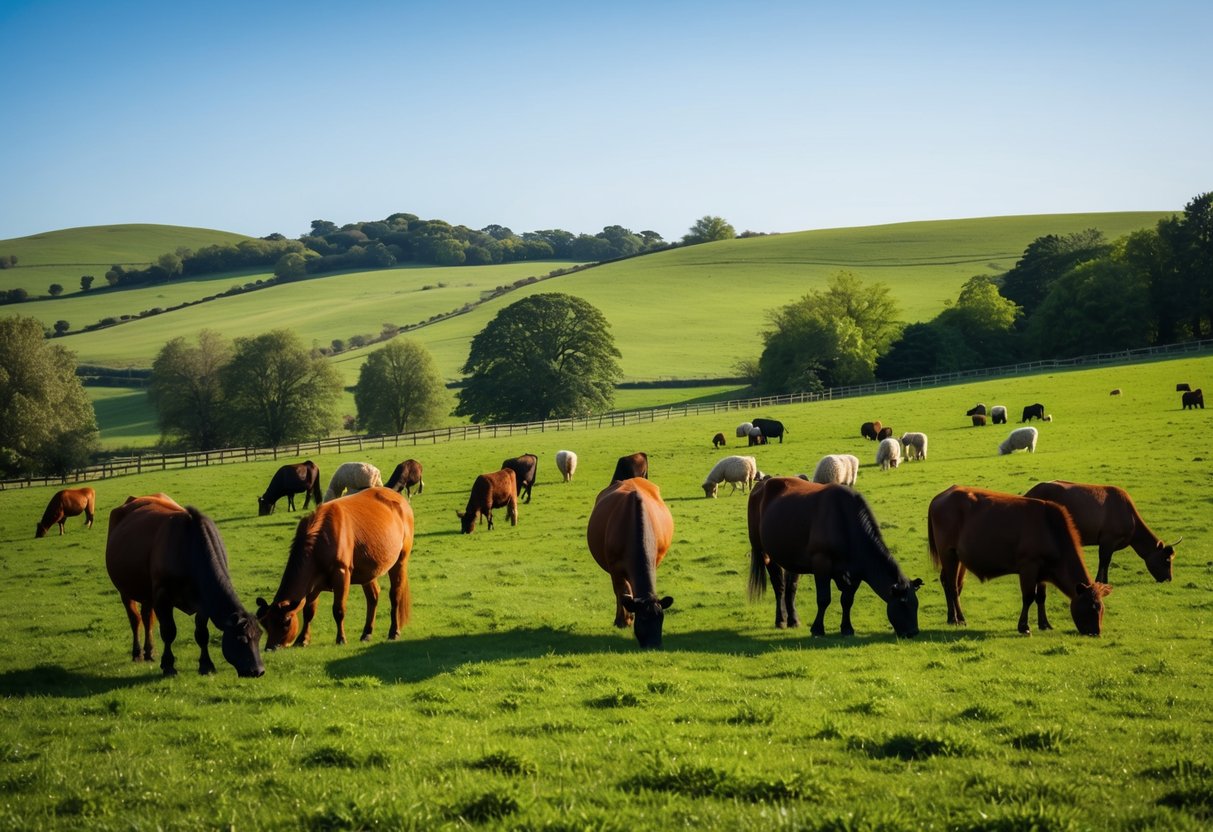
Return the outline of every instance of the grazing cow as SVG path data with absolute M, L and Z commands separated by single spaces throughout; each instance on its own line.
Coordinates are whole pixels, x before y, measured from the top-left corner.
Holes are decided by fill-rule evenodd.
M 598 565 L 610 575 L 617 603 L 614 625 L 623 629 L 634 622 L 634 635 L 642 648 L 661 648 L 664 613 L 674 602 L 671 596 L 659 598 L 656 592 L 656 569 L 667 553 L 673 538 L 673 518 L 656 485 L 643 478 L 636 477 L 614 482 L 598 494 L 588 522 L 587 541 L 591 553 Z
M 482 516 L 487 519 L 487 528 L 491 531 L 494 527 L 492 509 L 505 506 L 511 525 L 517 526 L 518 520 L 518 499 L 515 470 L 508 468 L 503 468 L 499 471 L 478 475 L 474 481 L 465 511 L 455 511 L 461 522 L 461 533 L 470 534 L 475 530 L 478 520 Z
M 753 426 L 750 422 L 743 422 L 736 427 L 736 438 L 744 438 L 748 437 L 750 431 Z
M 1203 390 L 1199 388 L 1194 391 L 1186 392 L 1182 394 L 1182 405 L 1183 409 L 1194 409 L 1197 407 L 1204 410 Z
M 422 493 L 424 488 L 422 463 L 411 458 L 403 461 L 396 466 L 389 478 L 385 486 L 398 492 L 404 492 L 407 498 L 411 498 L 412 488 L 416 487 L 418 495 Z
M 1008 412 L 1006 407 L 1001 405 L 992 406 L 990 413 L 992 424 L 1008 424 Z
M 393 489 L 374 487 L 318 507 L 315 512 L 299 520 L 285 569 L 272 605 L 257 597 L 257 618 L 266 631 L 268 651 L 291 645 L 302 647 L 310 642 L 311 628 L 321 592 L 332 592 L 337 644 L 346 644 L 344 622 L 350 585 L 362 585 L 366 601 L 366 616 L 361 641 L 371 640 L 379 595 L 378 577 L 386 572 L 390 577 L 391 623 L 388 638 L 395 641 L 410 617 L 411 603 L 407 566 L 414 539 L 414 515 L 407 498 Z M 302 623 L 297 614 L 302 607 Z
M 987 422 L 987 416 L 979 414 L 975 414 L 971 416 L 972 424 L 974 426 L 986 426 Z
M 1181 392 L 1190 391 L 1191 389 L 1189 383 L 1177 383 L 1175 387 L 1176 392 Z
M 917 592 L 923 580 L 908 580 L 889 552 L 870 507 L 859 493 L 843 485 L 810 483 L 793 477 L 773 477 L 754 487 L 747 506 L 751 564 L 748 586 L 751 599 L 755 600 L 765 591 L 768 576 L 776 596 L 776 628 L 799 626 L 795 598 L 800 574 L 814 575 L 818 611 L 810 630 L 813 635 L 824 636 L 824 614 L 831 600 L 830 581 L 836 584 L 841 594 L 843 636 L 855 634 L 849 614 L 860 583 L 865 581 L 886 604 L 887 618 L 899 637 L 912 637 L 918 633 Z
M 555 461 L 558 472 L 562 475 L 564 482 L 569 482 L 573 479 L 578 462 L 578 457 L 575 452 L 568 450 L 559 450 L 555 456 Z
M 981 415 L 983 416 L 987 415 L 987 411 L 986 406 L 982 403 L 978 403 L 972 408 L 966 411 L 967 416 Z
M 940 570 L 940 579 L 946 597 L 948 624 L 966 624 L 959 602 L 966 569 L 984 580 L 1011 574 L 1019 575 L 1022 604 L 1018 632 L 1029 635 L 1028 615 L 1032 602 L 1036 602 L 1040 630 L 1052 629 L 1045 612 L 1045 582 L 1052 583 L 1071 599 L 1071 615 L 1080 634 L 1100 635 L 1103 612 L 1103 599 L 1112 587 L 1093 581 L 1084 563 L 1079 535 L 1067 511 L 1055 503 L 975 488 L 952 486 L 934 497 L 928 509 L 928 539 L 931 559 Z
M 748 438 L 748 446 L 763 445 L 767 444 L 767 437 L 764 436 L 761 428 L 757 426 L 753 426 L 750 430 Z
M 1030 453 L 1034 452 L 1038 438 L 1038 430 L 1034 427 L 1014 429 L 1003 442 L 998 445 L 999 455 L 1011 454 L 1013 451 L 1026 449 Z
M 1120 388 L 1116 388 L 1111 390 L 1109 394 L 1111 396 L 1120 396 L 1122 392 Z
M 647 479 L 649 471 L 647 454 L 643 452 L 638 452 L 633 454 L 620 457 L 612 475 L 612 482 L 638 477 Z
M 893 436 L 893 429 L 889 426 L 883 426 L 877 435 L 877 442 L 882 441 Z
M 258 497 L 258 516 L 268 516 L 274 512 L 277 501 L 285 495 L 289 512 L 296 510 L 294 496 L 299 493 L 305 493 L 304 511 L 312 503 L 319 505 L 321 501 L 319 469 L 314 462 L 308 460 L 302 463 L 282 465 L 273 475 L 264 494 Z
M 531 491 L 535 480 L 537 465 L 537 458 L 535 454 L 528 453 L 516 457 L 503 460 L 502 467 L 513 470 L 516 475 L 519 500 L 521 500 L 525 490 L 525 502 L 529 503 L 531 499 Z
M 383 486 L 380 470 L 370 463 L 362 462 L 348 462 L 340 465 L 333 474 L 324 496 L 323 502 L 327 502 L 342 496 L 345 492 L 353 493 L 372 487 Z
M 860 433 L 861 437 L 870 440 L 876 441 L 883 424 L 879 421 L 872 421 L 861 424 Z
M 1021 423 L 1027 422 L 1033 419 L 1039 419 L 1043 421 L 1051 421 L 1046 418 L 1044 404 L 1036 403 L 1024 407 L 1022 414 Z
M 92 529 L 95 513 L 95 490 L 89 486 L 80 488 L 60 490 L 53 495 L 49 501 L 42 518 L 36 525 L 36 538 L 44 537 L 52 525 L 58 525 L 60 537 L 65 533 L 65 524 L 67 517 L 85 514 L 85 527 Z
M 759 428 L 765 440 L 778 438 L 781 445 L 784 434 L 787 432 L 783 423 L 777 420 L 761 418 L 753 419 L 753 426 Z
M 1025 496 L 1058 503 L 1067 509 L 1078 531 L 1083 546 L 1094 545 L 1099 546 L 1099 563 L 1096 575 L 1096 582 L 1106 583 L 1113 552 L 1131 546 L 1143 560 L 1149 572 L 1157 582 L 1171 581 L 1175 547 L 1183 537 L 1168 545 L 1155 535 L 1143 521 L 1130 495 L 1118 486 L 1053 481 L 1039 483 L 1026 492 Z
M 723 433 L 716 433 L 712 440 L 713 449 L 718 449 L 725 446 L 727 443 Z

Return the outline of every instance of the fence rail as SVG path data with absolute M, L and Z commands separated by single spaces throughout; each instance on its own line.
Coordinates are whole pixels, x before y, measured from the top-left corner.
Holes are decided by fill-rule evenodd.
M 310 454 L 337 453 L 419 446 L 475 439 L 631 425 L 706 414 L 713 414 L 943 386 L 965 381 L 1032 374 L 1053 370 L 1131 363 L 1213 350 L 1213 339 L 1063 359 L 1047 360 L 830 389 L 817 393 L 799 393 L 716 402 L 696 403 L 607 413 L 595 416 L 488 425 L 464 425 L 395 435 L 334 437 L 267 448 L 235 448 L 114 458 L 81 469 L 63 477 L 33 477 L 0 481 L 0 490 L 57 484 L 75 483 L 154 471 L 185 469 L 242 462 L 294 459 Z

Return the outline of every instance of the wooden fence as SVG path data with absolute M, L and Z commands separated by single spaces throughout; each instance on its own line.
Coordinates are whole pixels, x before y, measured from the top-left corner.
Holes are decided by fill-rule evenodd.
M 1068 359 L 1049 360 L 831 389 L 818 393 L 800 393 L 717 402 L 695 403 L 610 413 L 592 416 L 508 424 L 464 425 L 395 435 L 334 437 L 267 448 L 236 448 L 164 454 L 154 453 L 110 459 L 61 477 L 37 477 L 0 481 L 0 490 L 37 486 L 83 482 L 146 472 L 194 468 L 240 462 L 269 461 L 285 458 L 295 460 L 308 455 L 415 447 L 449 442 L 651 423 L 690 416 L 745 411 L 756 409 L 950 385 L 967 381 L 1034 374 L 1054 370 L 1141 362 L 1213 350 L 1213 339 L 1156 347 L 1134 349 Z

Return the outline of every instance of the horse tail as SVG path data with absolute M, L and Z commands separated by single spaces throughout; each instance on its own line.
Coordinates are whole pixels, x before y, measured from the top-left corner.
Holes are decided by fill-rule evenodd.
M 310 486 L 309 490 L 313 506 L 318 506 L 321 502 L 322 494 L 320 485 L 321 481 L 321 475 L 318 466 L 313 466 L 315 476 Z
M 932 563 L 936 569 L 942 568 L 942 562 L 935 539 L 933 523 L 929 511 L 927 525 L 929 553 Z
M 86 492 L 85 515 L 85 523 L 91 528 L 94 521 L 95 511 L 95 491 L 91 490 Z

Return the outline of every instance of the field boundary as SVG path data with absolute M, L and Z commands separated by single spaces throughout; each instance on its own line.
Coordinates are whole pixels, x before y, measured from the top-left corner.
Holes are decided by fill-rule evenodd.
M 1213 338 L 1168 345 L 1119 351 L 1064 359 L 1054 359 L 829 389 L 816 393 L 796 393 L 714 402 L 696 403 L 612 412 L 593 416 L 514 423 L 457 426 L 393 435 L 366 436 L 350 435 L 264 448 L 246 447 L 162 454 L 158 453 L 114 458 L 78 470 L 63 477 L 31 477 L 0 481 L 0 490 L 91 481 L 147 472 L 201 467 L 234 463 L 299 458 L 309 454 L 336 453 L 429 445 L 447 442 L 551 432 L 572 431 L 662 421 L 684 417 L 847 398 L 952 385 L 959 382 L 1036 374 L 1049 371 L 1134 363 L 1213 351 Z

